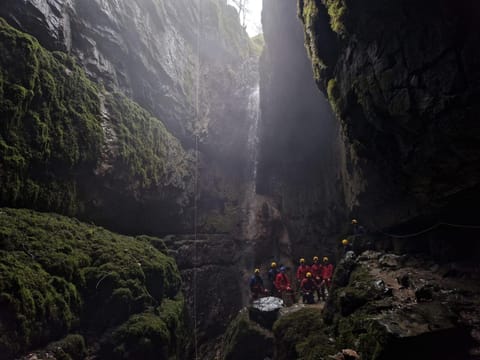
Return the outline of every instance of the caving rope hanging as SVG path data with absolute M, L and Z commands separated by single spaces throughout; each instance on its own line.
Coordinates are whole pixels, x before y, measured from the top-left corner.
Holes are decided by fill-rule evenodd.
M 197 333 L 198 329 L 197 316 L 197 250 L 197 220 L 198 214 L 197 210 L 198 184 L 198 133 L 200 126 L 199 103 L 200 81 L 200 38 L 203 26 L 202 21 L 201 0 L 197 0 L 198 22 L 196 41 L 196 71 L 195 94 L 195 121 L 193 129 L 195 140 L 195 160 L 194 183 L 194 229 L 194 248 L 193 271 L 193 308 L 194 342 L 194 352 L 195 360 L 198 360 L 198 342 Z

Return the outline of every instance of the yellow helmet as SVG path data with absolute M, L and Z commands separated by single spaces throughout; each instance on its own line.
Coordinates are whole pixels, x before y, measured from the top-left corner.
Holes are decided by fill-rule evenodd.
M 272 262 L 271 265 L 272 268 L 276 268 L 277 265 L 276 262 Z
M 314 262 L 319 260 L 318 256 L 314 256 L 313 259 Z
M 310 278 L 312 276 L 311 272 L 307 272 L 306 275 L 307 278 Z
M 305 263 L 305 259 L 304 258 L 300 258 L 300 262 L 301 264 Z
M 260 272 L 260 271 L 257 267 L 254 271 L 255 274 L 259 274 Z
M 344 245 L 344 246 L 349 244 L 349 241 L 347 239 L 343 239 L 342 241 L 342 245 Z
M 325 256 L 324 258 L 323 256 L 323 262 L 328 262 L 329 260 L 329 258 Z
M 352 219 L 351 223 L 353 224 L 357 224 L 359 222 L 355 219 Z

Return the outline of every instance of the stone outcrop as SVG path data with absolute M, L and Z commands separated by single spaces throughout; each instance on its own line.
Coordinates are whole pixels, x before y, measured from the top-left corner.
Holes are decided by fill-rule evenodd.
M 480 272 L 475 266 L 464 264 L 464 268 L 470 269 L 460 275 L 450 273 L 450 268 L 459 266 L 452 264 L 438 265 L 428 258 L 417 256 L 386 254 L 367 250 L 355 260 L 347 262 L 343 259 L 333 278 L 333 290 L 327 304 L 324 318 L 337 336 L 336 341 L 337 348 L 352 348 L 357 350 L 363 358 L 386 359 L 424 358 L 466 359 L 477 355 L 480 344 L 475 336 L 479 327 L 478 296 L 479 289 L 477 283 Z
M 177 261 L 183 282 L 183 290 L 186 296 L 186 303 L 189 310 L 190 324 L 192 328 L 196 325 L 197 335 L 201 353 L 208 358 L 216 339 L 221 336 L 234 316 L 241 308 L 244 302 L 244 291 L 247 286 L 246 274 L 242 274 L 243 244 L 227 235 L 199 234 L 196 240 L 194 235 L 171 235 L 164 238 L 169 253 Z
M 45 214 L 27 210 L 0 208 L 0 328 L 2 332 L 0 339 L 1 359 L 17 359 L 33 349 L 45 349 L 24 357 L 28 359 L 84 359 L 87 353 L 93 357 L 116 359 L 166 359 L 172 357 L 182 358 L 185 351 L 187 325 L 184 320 L 186 315 L 184 300 L 180 290 L 181 284 L 180 274 L 174 260 L 156 247 L 165 251 L 160 239 L 145 236 L 131 237 L 116 234 L 99 227 L 83 223 L 77 220 L 54 214 Z
M 65 52 L 73 57 L 99 89 L 89 110 L 101 125 L 96 135 L 104 139 L 88 145 L 99 153 L 93 156 L 89 166 L 82 166 L 82 174 L 76 171 L 64 192 L 67 200 L 76 204 L 62 204 L 62 208 L 47 203 L 27 205 L 43 210 L 52 210 L 81 217 L 123 232 L 162 234 L 180 231 L 189 232 L 193 226 L 193 208 L 192 197 L 194 176 L 193 165 L 195 158 L 192 153 L 197 135 L 199 150 L 198 225 L 206 232 L 228 232 L 237 230 L 242 214 L 242 199 L 250 172 L 246 169 L 250 158 L 247 141 L 251 123 L 248 112 L 248 102 L 258 80 L 256 65 L 258 51 L 240 25 L 237 12 L 223 0 L 191 1 L 136 1 L 108 3 L 100 1 L 51 0 L 29 1 L 5 1 L 0 10 L 0 15 L 15 27 L 34 36 L 47 50 Z M 143 118 L 152 116 L 164 123 L 169 136 L 158 144 L 151 144 L 148 126 L 139 124 Z M 147 167 L 160 148 L 164 149 L 175 166 L 166 165 L 161 174 L 154 174 Z M 119 100 L 110 101 L 110 93 L 121 93 L 141 106 L 119 106 Z M 30 199 L 21 202 L 3 195 L 2 202 L 14 206 L 26 206 Z M 114 126 L 122 115 L 131 126 L 128 130 Z M 137 141 L 136 147 L 145 157 L 138 160 L 131 145 Z M 126 164 L 116 161 L 122 151 L 128 160 Z M 145 177 L 164 184 L 145 184 Z M 50 182 L 56 183 L 58 174 L 51 172 Z M 2 64 L 4 71 L 10 71 L 9 64 Z M 63 171 L 63 164 L 56 164 L 59 172 Z M 133 174 L 125 174 L 125 169 L 133 170 Z M 37 168 L 26 171 L 39 173 Z M 86 142 L 96 140 L 90 136 Z M 24 137 L 20 130 L 17 135 Z
M 313 358 L 338 359 L 435 359 L 477 359 L 480 353 L 479 328 L 480 324 L 478 279 L 480 275 L 480 269 L 473 263 L 452 263 L 440 265 L 427 257 L 406 255 L 398 256 L 394 254 L 371 251 L 366 251 L 355 258 L 343 259 L 338 265 L 333 278 L 332 287 L 324 309 L 316 305 L 298 305 L 280 310 L 280 318 L 273 324 L 274 346 L 274 359 L 309 359 Z M 461 267 L 464 271 L 452 271 Z
M 189 204 L 193 186 L 193 158 L 159 120 L 120 93 L 107 91 L 87 78 L 83 69 L 77 65 L 74 59 L 63 53 L 46 51 L 33 37 L 16 30 L 0 19 L 0 47 L 2 56 L 0 62 L 0 100 L 2 125 L 0 129 L 0 177 L 2 185 L 0 192 L 0 203 L 61 213 L 97 222 L 126 233 L 138 232 L 147 233 L 159 232 L 159 228 L 181 229 L 184 209 Z
M 338 125 L 327 101 L 315 85 L 309 60 L 303 44 L 303 32 L 301 24 L 296 15 L 296 5 L 294 1 L 282 0 L 264 0 L 262 21 L 265 41 L 265 48 L 261 58 L 261 105 L 262 115 L 260 127 L 260 151 L 257 190 L 260 194 L 270 197 L 275 207 L 280 211 L 282 220 L 288 232 L 292 246 L 291 257 L 298 258 L 306 254 L 333 255 L 332 251 L 334 236 L 340 231 L 342 223 L 346 218 L 342 184 L 342 150 L 343 146 Z
M 391 2 L 373 1 L 367 4 L 346 0 L 299 0 L 299 15 L 304 24 L 305 41 L 312 63 L 317 85 L 328 97 L 346 137 L 345 150 L 348 165 L 345 169 L 345 193 L 348 210 L 361 217 L 371 229 L 411 222 L 409 226 L 401 230 L 418 230 L 441 220 L 452 223 L 475 224 L 478 220 L 471 214 L 479 199 L 479 130 L 475 122 L 479 109 L 477 97 L 480 88 L 478 63 L 480 56 L 478 47 L 479 35 L 477 18 L 480 13 L 478 2 L 466 0 L 454 4 L 448 1 L 426 1 L 418 6 L 407 0 L 399 0 Z M 436 238 L 454 239 L 443 231 Z

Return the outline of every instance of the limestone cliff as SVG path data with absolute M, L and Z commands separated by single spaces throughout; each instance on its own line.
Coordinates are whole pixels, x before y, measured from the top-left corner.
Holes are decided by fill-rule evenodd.
M 293 253 L 289 255 L 298 258 L 306 254 L 333 255 L 333 237 L 340 231 L 341 223 L 346 217 L 341 183 L 342 175 L 342 143 L 339 129 L 329 105 L 324 96 L 315 86 L 312 72 L 304 45 L 302 26 L 296 15 L 296 4 L 291 1 L 264 0 L 263 17 L 264 36 L 266 45 L 261 60 L 261 106 L 262 114 L 260 130 L 260 152 L 257 188 L 258 192 L 271 197 L 281 213 L 282 220 L 288 230 Z M 268 255 L 275 255 L 273 248 Z
M 13 26 L 36 37 L 47 50 L 67 52 L 85 70 L 87 77 L 101 88 L 91 105 L 92 117 L 103 118 L 97 125 L 97 142 L 91 145 L 97 153 L 91 156 L 90 164 L 81 168 L 88 173 L 88 178 L 70 186 L 68 199 L 76 196 L 85 203 L 73 210 L 69 204 L 62 204 L 62 208 L 45 204 L 32 206 L 78 215 L 124 232 L 135 233 L 143 232 L 159 234 L 179 231 L 190 232 L 193 228 L 193 172 L 191 151 L 198 135 L 200 152 L 199 161 L 199 226 L 210 232 L 228 232 L 234 230 L 241 219 L 240 205 L 248 172 L 243 170 L 248 160 L 247 141 L 250 124 L 247 111 L 249 96 L 256 84 L 255 48 L 240 25 L 237 12 L 223 0 L 189 1 L 139 1 L 119 2 L 55 0 L 36 1 L 5 1 L 0 10 L 0 14 Z M 166 131 L 173 135 L 157 144 L 150 144 L 148 125 L 138 125 L 139 118 L 152 118 L 141 107 L 165 124 Z M 146 165 L 160 148 L 169 149 L 168 162 L 180 164 L 182 175 L 169 165 L 156 175 Z M 119 106 L 120 100 L 110 101 L 109 93 L 121 93 L 141 106 Z M 135 128 L 126 132 L 111 125 L 121 116 Z M 127 152 L 127 167 L 115 162 L 116 152 Z M 3 203 L 18 206 L 30 201 L 18 202 L 4 196 Z M 138 144 L 119 145 L 117 139 L 138 142 Z M 137 159 L 131 153 L 141 149 L 144 159 Z M 125 168 L 133 169 L 134 177 L 130 179 L 124 172 Z M 144 184 L 145 177 L 164 184 Z M 11 63 L 4 63 L 3 70 L 8 71 Z M 58 164 L 59 171 L 63 171 L 63 164 Z
M 328 96 L 347 139 L 345 148 L 349 164 L 346 173 L 345 191 L 348 208 L 354 214 L 362 217 L 371 229 L 411 222 L 402 232 L 414 231 L 440 221 L 463 224 L 478 224 L 478 219 L 474 215 L 479 197 L 479 128 L 475 120 L 479 110 L 477 98 L 480 87 L 479 77 L 478 18 L 480 8 L 477 2 L 465 0 L 454 4 L 447 1 L 424 1 L 420 4 L 407 0 L 358 2 L 346 0 L 299 0 L 299 14 L 304 24 L 306 46 L 312 61 L 317 86 Z M 469 234 L 461 234 L 460 238 L 467 239 Z M 441 236 L 448 238 L 443 228 Z

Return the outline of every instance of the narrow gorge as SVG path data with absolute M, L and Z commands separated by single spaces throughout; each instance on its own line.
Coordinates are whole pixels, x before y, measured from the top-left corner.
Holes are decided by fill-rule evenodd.
M 479 4 L 472 0 L 449 1 L 373 0 L 367 2 L 340 0 L 3 0 L 0 11 L 0 360 L 195 359 L 237 360 L 407 359 L 480 360 L 480 222 L 476 210 L 480 197 L 480 102 Z M 314 304 L 303 304 L 295 273 L 300 257 L 310 264 L 313 256 L 327 257 L 335 268 L 327 296 Z M 291 277 L 295 299 L 267 297 L 253 303 L 249 282 L 257 267 L 269 290 L 272 285 L 266 275 L 274 261 Z

